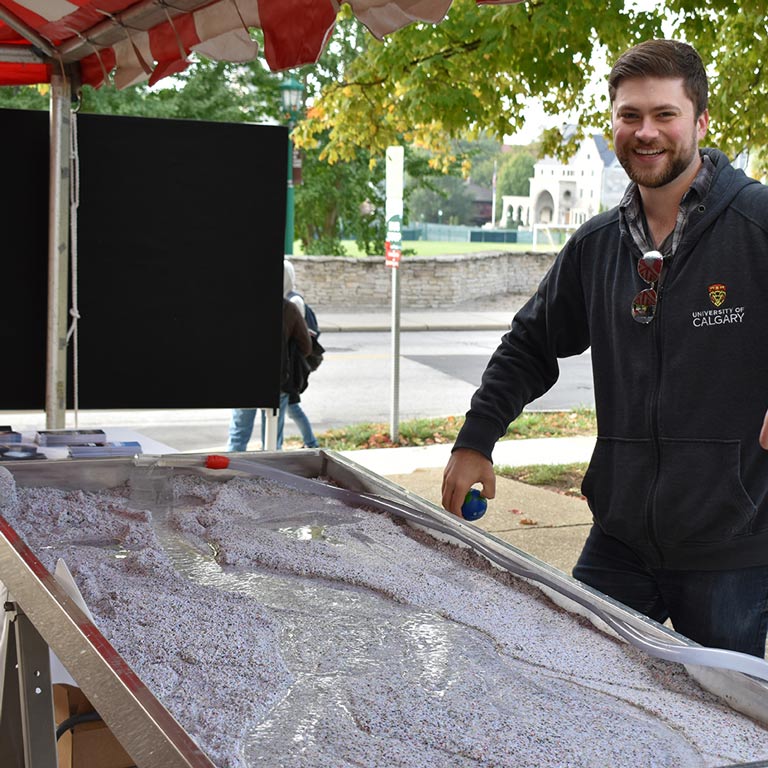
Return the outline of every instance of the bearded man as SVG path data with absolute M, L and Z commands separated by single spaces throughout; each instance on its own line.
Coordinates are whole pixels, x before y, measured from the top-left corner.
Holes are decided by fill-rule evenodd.
M 764 656 L 768 618 L 768 355 L 765 350 L 768 304 L 768 188 L 733 167 L 722 151 L 699 147 L 708 130 L 708 85 L 703 63 L 692 46 L 673 40 L 650 40 L 633 47 L 617 60 L 608 79 L 615 153 L 631 180 L 620 205 L 589 220 L 569 239 L 536 293 L 517 314 L 486 369 L 443 476 L 443 507 L 458 515 L 469 487 L 481 483 L 485 497 L 495 496 L 492 447 L 528 403 L 544 394 L 558 379 L 558 359 L 591 350 L 598 429 L 596 446 L 582 488 L 593 514 L 593 525 L 573 574 L 575 578 L 662 623 L 670 618 L 675 630 L 702 644 Z

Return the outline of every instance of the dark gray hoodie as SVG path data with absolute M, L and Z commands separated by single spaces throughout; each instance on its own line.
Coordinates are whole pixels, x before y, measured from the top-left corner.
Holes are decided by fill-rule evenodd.
M 532 299 L 519 311 L 489 363 L 455 446 L 475 449 L 490 458 L 494 444 L 525 405 L 551 388 L 559 373 L 557 359 L 581 353 L 591 346 L 599 438 L 582 488 L 597 523 L 606 533 L 624 542 L 653 567 L 714 570 L 768 564 L 768 453 L 759 447 L 758 436 L 768 404 L 768 188 L 734 169 L 721 151 L 706 149 L 716 168 L 708 194 L 692 212 L 674 257 L 666 266 L 656 317 L 648 326 L 634 322 L 629 309 L 633 296 L 646 286 L 635 270 L 640 253 L 615 208 L 590 220 L 571 237 Z

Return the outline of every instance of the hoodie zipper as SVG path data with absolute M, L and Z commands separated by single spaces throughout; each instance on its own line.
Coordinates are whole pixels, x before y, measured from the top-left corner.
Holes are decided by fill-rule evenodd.
M 647 498 L 645 513 L 645 526 L 650 543 L 657 555 L 661 567 L 664 566 L 663 554 L 656 535 L 655 515 L 659 481 L 661 470 L 661 448 L 659 418 L 661 403 L 661 386 L 663 362 L 662 357 L 662 318 L 663 314 L 661 310 L 664 286 L 661 282 L 657 287 L 657 298 L 656 315 L 653 322 L 654 343 L 656 351 L 656 366 L 655 387 L 650 400 L 651 405 L 650 420 L 651 437 L 655 458 L 654 474 Z M 664 276 L 668 279 L 669 275 Z

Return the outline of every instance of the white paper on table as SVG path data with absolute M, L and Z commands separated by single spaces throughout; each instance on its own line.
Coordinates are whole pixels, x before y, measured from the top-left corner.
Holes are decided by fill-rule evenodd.
M 70 571 L 64 560 L 59 557 L 54 572 L 54 577 L 60 586 L 66 591 L 68 595 L 86 615 L 90 621 L 94 621 L 92 615 L 86 604 L 84 599 L 78 588 Z M 71 685 L 75 687 L 79 687 L 55 654 L 51 650 L 50 655 L 50 662 L 51 680 L 54 684 L 58 683 Z

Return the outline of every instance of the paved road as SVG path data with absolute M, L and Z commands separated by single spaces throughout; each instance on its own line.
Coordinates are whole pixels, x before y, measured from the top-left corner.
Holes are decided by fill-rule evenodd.
M 448 332 L 402 332 L 400 345 L 401 359 L 400 366 L 399 411 L 401 420 L 465 413 L 490 356 L 498 344 L 501 333 L 497 331 L 476 331 Z M 326 360 L 313 377 L 309 388 L 302 399 L 306 411 L 320 430 L 363 420 L 389 422 L 391 411 L 392 373 L 391 335 L 379 333 L 336 333 L 322 336 L 327 351 Z M 561 380 L 547 395 L 530 406 L 539 409 L 563 409 L 594 404 L 591 375 L 591 359 L 589 353 L 563 362 Z
M 392 387 L 391 334 L 378 332 L 324 332 L 322 338 L 326 351 L 324 363 L 312 376 L 310 386 L 302 398 L 303 405 L 317 432 L 361 422 L 390 422 Z M 501 335 L 501 331 L 416 331 L 401 333 L 400 352 L 399 420 L 465 413 L 483 370 Z M 226 443 L 229 409 L 202 409 L 179 411 L 131 411 L 81 412 L 78 426 L 127 426 L 182 451 L 222 450 Z M 562 361 L 560 381 L 549 393 L 531 405 L 531 409 L 562 409 L 593 405 L 590 354 Z M 44 426 L 44 414 L 0 413 L 0 422 L 19 428 Z M 286 424 L 287 435 L 298 434 L 289 419 Z M 251 449 L 259 444 L 256 429 Z M 67 427 L 73 426 L 70 415 Z

